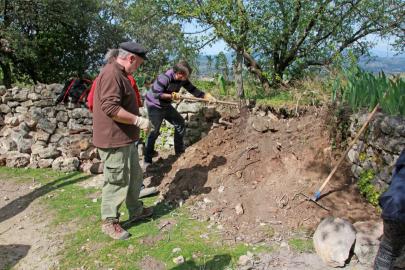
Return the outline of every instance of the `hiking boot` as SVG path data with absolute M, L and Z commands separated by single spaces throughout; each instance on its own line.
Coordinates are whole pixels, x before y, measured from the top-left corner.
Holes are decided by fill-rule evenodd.
M 123 229 L 116 218 L 108 218 L 102 222 L 102 232 L 106 234 L 112 238 L 118 240 L 123 240 L 128 239 L 130 235 L 127 231 Z
M 152 207 L 142 208 L 142 213 L 138 215 L 130 217 L 127 221 L 123 223 L 124 228 L 125 227 L 134 223 L 138 221 L 152 216 L 153 214 L 153 209 Z

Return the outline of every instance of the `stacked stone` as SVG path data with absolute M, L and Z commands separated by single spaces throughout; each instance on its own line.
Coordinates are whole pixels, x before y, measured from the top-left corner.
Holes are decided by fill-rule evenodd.
M 96 149 L 92 144 L 92 115 L 87 108 L 71 103 L 55 105 L 55 99 L 62 90 L 64 85 L 57 84 L 47 85 L 40 84 L 29 88 L 14 87 L 10 89 L 0 86 L 0 165 L 10 167 L 49 168 L 66 172 L 79 170 L 94 173 L 102 173 L 102 165 L 99 159 Z M 213 121 L 220 118 L 214 107 L 206 107 L 199 103 L 188 103 L 182 102 L 176 107 L 186 121 L 186 129 L 185 144 L 189 145 L 197 141 L 207 133 Z M 168 126 L 161 135 L 156 146 L 168 149 L 173 148 L 173 127 L 168 123 L 163 123 L 163 127 Z
M 185 120 L 186 129 L 184 141 L 185 145 L 188 146 L 198 141 L 203 137 L 206 136 L 211 127 L 213 122 L 218 120 L 220 116 L 215 107 L 216 106 L 207 106 L 203 103 L 195 102 L 183 102 L 185 101 L 173 105 Z M 155 145 L 157 149 L 161 149 L 168 150 L 173 148 L 174 144 L 174 127 L 168 121 L 163 121 L 161 130 L 160 131 L 161 133 L 158 138 Z M 146 110 L 143 110 L 142 114 L 146 114 Z
M 30 89 L 17 87 L 9 89 L 0 88 L 1 103 L 0 108 L 0 123 L 2 127 L 0 133 L 0 164 L 10 167 L 44 168 L 51 167 L 56 170 L 67 171 L 73 171 L 78 170 L 81 163 L 84 168 L 84 164 L 98 162 L 96 151 L 91 142 L 91 132 L 92 118 L 90 112 L 85 108 L 81 108 L 71 104 L 60 104 L 55 106 L 55 98 L 64 86 L 58 84 L 46 85 L 39 84 Z
M 400 153 L 405 147 L 405 118 L 400 116 L 389 116 L 382 113 L 377 113 L 366 132 L 348 153 L 348 159 L 352 164 L 351 171 L 357 180 L 364 171 L 372 171 L 375 176 L 371 183 L 379 190 L 385 190 L 390 185 L 392 169 Z M 353 139 L 357 132 L 367 119 L 368 113 L 358 113 L 351 116 L 351 121 L 350 132 Z

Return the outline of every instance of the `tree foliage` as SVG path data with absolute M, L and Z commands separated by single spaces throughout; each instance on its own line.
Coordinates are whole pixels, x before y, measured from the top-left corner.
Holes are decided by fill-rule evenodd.
M 198 72 L 197 57 L 197 53 L 195 45 L 185 36 L 182 30 L 182 25 L 171 17 L 167 16 L 162 6 L 156 4 L 156 0 L 144 0 L 142 1 L 131 1 L 127 9 L 121 10 L 122 24 L 126 31 L 128 39 L 137 41 L 144 45 L 151 52 L 147 55 L 149 59 L 142 68 L 144 72 L 149 74 L 149 76 L 154 76 L 163 71 L 179 59 L 187 59 L 194 70 Z
M 174 61 L 180 58 L 188 58 L 196 66 L 196 51 L 183 35 L 181 25 L 163 14 L 161 7 L 152 0 L 137 1 L 131 0 L 2 0 L 0 23 L 0 65 L 3 75 L 3 83 L 10 87 L 12 82 L 16 80 L 28 80 L 35 83 L 40 82 L 46 83 L 60 82 L 70 76 L 80 76 L 87 70 L 96 72 L 103 63 L 103 57 L 108 48 L 117 47 L 119 43 L 128 40 L 135 40 L 141 43 L 150 51 L 149 58 L 143 70 L 150 75 L 155 74 L 165 68 Z
M 151 50 L 150 59 L 142 69 L 150 75 L 155 75 L 180 58 L 185 58 L 190 61 L 192 66 L 198 71 L 197 56 L 198 50 L 205 45 L 217 39 L 223 39 L 239 58 L 238 63 L 243 63 L 247 68 L 261 83 L 265 91 L 269 92 L 272 84 L 296 78 L 309 67 L 329 64 L 339 55 L 350 49 L 358 55 L 366 53 L 372 44 L 365 39 L 368 35 L 375 34 L 381 36 L 397 36 L 397 48 L 403 50 L 405 7 L 403 0 L 382 1 L 378 0 L 284 0 L 257 0 L 253 1 L 233 0 L 72 0 L 1 0 L 0 11 L 0 65 L 4 83 L 9 87 L 14 80 L 27 80 L 47 83 L 59 81 L 73 74 L 81 75 L 87 69 L 96 70 L 102 63 L 103 56 L 108 48 L 115 47 L 124 40 L 136 40 Z M 196 23 L 203 27 L 204 34 L 195 36 L 184 33 L 182 23 Z
M 229 75 L 228 62 L 225 54 L 223 53 L 225 52 L 220 52 L 216 57 L 215 68 L 217 71 L 223 75 L 225 80 L 227 80 L 229 79 Z
M 70 75 L 82 75 L 86 69 L 98 63 L 106 49 L 122 39 L 124 34 L 123 29 L 115 23 L 113 13 L 106 10 L 109 1 L 83 0 L 34 0 L 30 1 L 18 0 L 3 0 L 1 22 L 0 20 L 1 30 L 0 65 L 2 68 L 5 84 L 9 84 L 16 79 L 22 80 L 27 77 L 35 83 L 40 82 L 46 83 L 59 81 Z
M 340 0 L 336 1 L 326 0 L 285 0 L 258 0 L 254 1 L 232 0 L 188 0 L 182 1 L 166 0 L 167 10 L 181 19 L 188 20 L 192 19 L 197 20 L 200 24 L 213 27 L 215 36 L 222 39 L 232 48 L 243 56 L 245 64 L 249 69 L 261 82 L 265 90 L 269 90 L 270 84 L 279 83 L 283 78 L 290 79 L 297 76 L 308 67 L 329 64 L 339 54 L 350 48 L 357 54 L 365 54 L 372 44 L 364 38 L 373 33 L 384 37 L 398 31 L 404 24 L 405 13 L 404 9 L 405 3 L 401 0 L 384 1 L 376 0 Z

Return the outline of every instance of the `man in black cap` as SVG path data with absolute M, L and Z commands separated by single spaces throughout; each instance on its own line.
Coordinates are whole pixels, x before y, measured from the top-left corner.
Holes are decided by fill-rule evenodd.
M 148 52 L 139 44 L 134 42 L 128 41 L 129 42 L 124 42 L 119 45 L 120 48 L 127 51 L 132 53 L 140 57 L 145 60 L 147 60 L 146 53 Z
M 146 50 L 140 45 L 134 42 L 125 42 L 120 44 L 117 59 L 106 65 L 97 78 L 96 87 L 94 94 L 93 121 L 93 143 L 98 149 L 99 154 L 104 164 L 104 182 L 102 192 L 101 214 L 103 222 L 102 231 L 114 239 L 127 239 L 130 234 L 119 225 L 119 208 L 125 200 L 129 215 L 129 223 L 152 215 L 152 209 L 143 207 L 142 201 L 138 201 L 143 177 L 138 155 L 134 142 L 138 140 L 141 129 L 148 132 L 150 128 L 149 120 L 140 116 L 135 94 L 127 75 L 133 73 L 143 62 L 146 57 Z

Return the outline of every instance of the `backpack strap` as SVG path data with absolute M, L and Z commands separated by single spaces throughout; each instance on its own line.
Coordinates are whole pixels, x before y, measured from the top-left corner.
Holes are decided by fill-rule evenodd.
M 90 90 L 90 88 L 87 88 L 81 95 L 79 98 L 78 102 L 82 102 L 84 99 L 88 94 Z
M 73 85 L 76 80 L 77 79 L 72 79 L 71 83 L 70 84 L 66 90 L 64 96 L 62 100 L 64 102 L 67 96 Z

